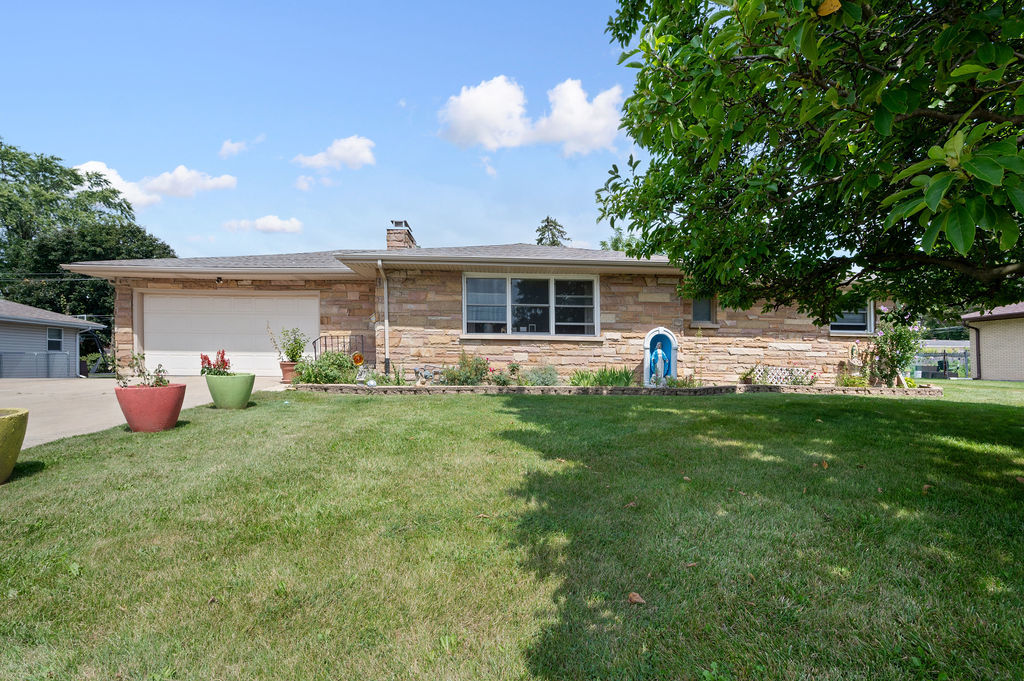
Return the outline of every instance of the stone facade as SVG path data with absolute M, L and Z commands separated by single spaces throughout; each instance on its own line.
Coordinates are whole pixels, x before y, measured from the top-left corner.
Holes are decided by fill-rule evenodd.
M 758 309 L 739 312 L 717 309 L 715 323 L 692 323 L 692 301 L 678 297 L 679 277 L 619 274 L 600 276 L 600 338 L 562 340 L 551 337 L 489 339 L 463 335 L 462 310 L 462 274 L 456 271 L 426 270 L 388 271 L 391 363 L 410 376 L 413 367 L 439 367 L 456 363 L 461 352 L 488 357 L 498 368 L 514 361 L 526 367 L 545 364 L 553 365 L 561 376 L 567 377 L 573 370 L 628 366 L 641 371 L 644 337 L 650 329 L 664 325 L 678 337 L 680 375 L 694 375 L 706 382 L 736 382 L 742 372 L 757 363 L 779 366 L 803 367 L 821 373 L 823 382 L 833 380 L 839 364 L 848 358 L 853 338 L 830 338 L 828 329 L 815 326 L 807 317 L 788 307 L 764 313 Z M 383 358 L 383 286 L 377 286 L 378 358 Z
M 822 383 L 831 383 L 840 363 L 848 359 L 852 337 L 830 337 L 828 329 L 814 326 L 808 318 L 787 307 L 767 312 L 716 309 L 714 323 L 692 323 L 692 301 L 677 296 L 679 277 L 615 274 L 600 276 L 600 337 L 593 339 L 561 339 L 549 336 L 482 338 L 463 334 L 461 271 L 410 269 L 388 271 L 390 357 L 393 368 L 401 367 L 409 379 L 415 366 L 438 368 L 457 363 L 461 352 L 488 357 L 497 368 L 514 361 L 526 367 L 552 364 L 564 379 L 575 370 L 626 366 L 641 371 L 644 337 L 650 329 L 663 325 L 674 332 L 679 342 L 678 366 L 680 375 L 694 375 L 705 383 L 737 382 L 741 373 L 756 364 L 807 368 L 822 374 Z M 133 346 L 133 290 L 319 291 L 321 299 L 320 334 L 338 336 L 362 336 L 367 363 L 384 368 L 384 288 L 378 274 L 377 281 L 318 280 L 226 279 L 219 284 L 211 279 L 117 278 L 114 340 L 117 359 L 125 363 Z
M 224 279 L 221 283 L 208 279 L 126 279 L 115 280 L 115 329 L 114 333 L 115 355 L 119 363 L 126 364 L 133 347 L 133 291 L 188 290 L 204 291 L 221 290 L 234 292 L 255 291 L 318 291 L 320 295 L 320 333 L 329 336 L 362 336 L 367 362 L 374 363 L 376 356 L 372 318 L 375 306 L 373 282 L 344 280 L 296 280 Z

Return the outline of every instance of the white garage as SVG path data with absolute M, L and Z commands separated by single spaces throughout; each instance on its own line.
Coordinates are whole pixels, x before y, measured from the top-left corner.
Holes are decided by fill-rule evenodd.
M 283 328 L 298 328 L 312 340 L 319 336 L 319 295 L 304 292 L 295 294 L 247 292 L 243 294 L 215 292 L 206 293 L 182 292 L 139 292 L 136 304 L 135 336 L 137 348 L 145 354 L 147 367 L 152 369 L 161 363 L 170 375 L 197 375 L 200 371 L 200 353 L 212 355 L 219 349 L 225 349 L 234 371 L 254 373 L 259 376 L 280 376 L 279 360 L 267 332 L 267 323 L 278 336 Z M 310 344 L 306 346 L 307 353 L 313 352 Z

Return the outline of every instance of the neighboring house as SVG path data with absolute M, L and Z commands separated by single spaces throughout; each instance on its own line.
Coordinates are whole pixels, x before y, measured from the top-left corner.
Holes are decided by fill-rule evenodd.
M 66 378 L 79 376 L 79 335 L 82 331 L 104 329 L 103 325 L 29 306 L 0 299 L 0 378 Z
M 971 313 L 962 316 L 963 323 L 969 328 L 971 349 L 971 377 L 975 379 L 1024 381 L 1024 302 L 1011 305 L 999 307 L 985 313 Z
M 200 354 L 225 348 L 234 368 L 268 376 L 278 373 L 277 360 L 265 329 L 298 328 L 317 339 L 317 350 L 342 342 L 346 350 L 359 350 L 379 368 L 400 367 L 409 375 L 414 367 L 455 364 L 461 352 L 487 357 L 498 366 L 514 361 L 526 366 L 550 364 L 565 378 L 575 369 L 614 366 L 641 367 L 648 332 L 663 326 L 676 338 L 678 375 L 696 374 L 702 380 L 734 381 L 753 364 L 805 367 L 832 377 L 856 338 L 873 334 L 874 306 L 851 312 L 829 327 L 819 327 L 794 309 L 732 311 L 720 308 L 715 301 L 679 298 L 680 274 L 663 258 L 636 260 L 621 252 L 521 244 L 419 249 L 406 222 L 393 220 L 385 250 L 344 250 L 278 255 L 86 262 L 64 265 L 68 270 L 109 279 L 117 290 L 114 336 L 118 360 L 124 362 L 131 351 L 144 351 L 149 365 L 160 363 L 173 374 L 197 374 Z

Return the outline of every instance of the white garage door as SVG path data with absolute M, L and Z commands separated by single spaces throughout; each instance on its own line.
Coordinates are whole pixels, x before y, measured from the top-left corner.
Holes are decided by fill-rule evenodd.
M 280 375 L 279 361 L 266 330 L 267 322 L 278 336 L 282 328 L 298 328 L 311 338 L 319 336 L 319 300 L 317 296 L 147 294 L 142 297 L 142 349 L 145 354 L 147 367 L 152 369 L 161 363 L 170 375 L 198 375 L 200 370 L 200 353 L 212 355 L 219 349 L 225 349 L 233 370 L 265 376 Z M 312 352 L 312 346 L 307 344 L 307 352 Z

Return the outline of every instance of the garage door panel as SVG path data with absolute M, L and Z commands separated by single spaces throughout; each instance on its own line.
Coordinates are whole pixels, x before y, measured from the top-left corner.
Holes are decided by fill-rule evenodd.
M 266 330 L 268 322 L 276 334 L 283 328 L 298 328 L 310 337 L 319 336 L 319 299 L 315 296 L 147 294 L 143 295 L 142 345 L 150 368 L 161 363 L 170 375 L 194 375 L 199 373 L 199 357 L 201 353 L 212 354 L 221 348 L 225 349 L 234 370 L 272 376 L 279 374 L 278 358 Z

